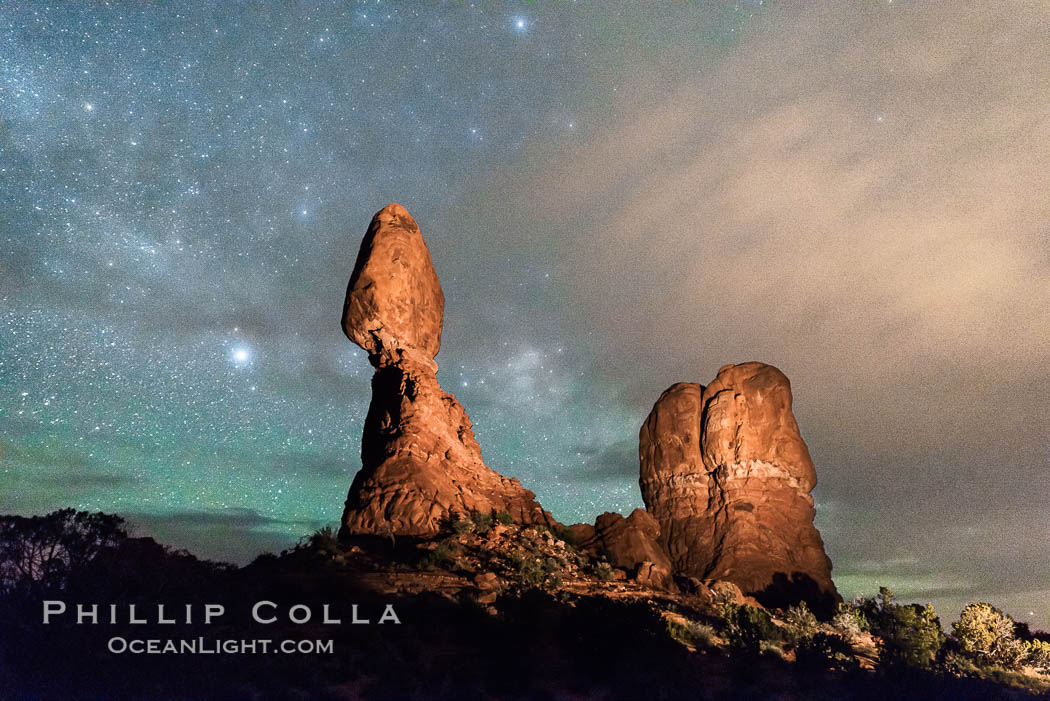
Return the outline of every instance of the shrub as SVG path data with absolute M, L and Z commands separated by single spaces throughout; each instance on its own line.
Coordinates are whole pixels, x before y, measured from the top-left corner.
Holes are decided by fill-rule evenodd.
M 454 510 L 450 510 L 439 520 L 439 530 L 443 533 L 451 533 L 460 535 L 474 531 L 474 523 L 472 519 L 473 512 L 468 512 L 465 515 Z
M 789 607 L 785 614 L 785 632 L 790 643 L 797 646 L 800 642 L 812 638 L 817 631 L 818 623 L 816 617 L 808 608 L 807 604 L 803 601 L 797 605 Z
M 695 645 L 688 630 L 687 624 L 674 619 L 668 618 L 666 623 L 668 634 L 674 639 L 684 644 L 691 645 Z
M 801 640 L 796 646 L 795 651 L 797 663 L 805 667 L 817 669 L 827 669 L 848 670 L 858 668 L 859 664 L 854 656 L 852 646 L 841 635 L 818 632 Z
M 697 646 L 701 645 L 708 648 L 714 647 L 718 643 L 719 639 L 718 633 L 714 627 L 708 624 L 694 621 L 690 621 L 689 626 L 689 633 Z
M 902 665 L 925 669 L 929 668 L 945 640 L 943 630 L 932 606 L 921 606 L 917 604 L 905 605 L 895 604 L 893 592 L 885 587 L 880 587 L 878 599 L 865 600 L 861 607 L 869 621 L 873 632 L 879 638 L 878 645 L 881 663 L 888 665 Z
M 389 523 L 384 523 L 378 527 L 377 534 L 386 537 L 390 539 L 391 548 L 396 547 L 396 539 L 394 530 Z
M 1050 642 L 1038 639 L 1034 639 L 1026 643 L 1027 653 L 1027 663 L 1037 671 L 1044 673 L 1050 672 Z
M 959 621 L 953 624 L 954 634 L 964 652 L 982 664 L 997 664 L 1009 668 L 1017 668 L 1030 651 L 1027 646 L 1016 638 L 1014 621 L 1010 616 L 987 603 L 978 602 L 969 604 L 963 609 Z
M 476 531 L 480 533 L 488 532 L 494 521 L 494 517 L 491 513 L 487 514 L 481 512 L 477 510 L 472 510 L 470 513 L 470 519 Z
M 594 567 L 594 575 L 601 581 L 606 582 L 611 581 L 614 577 L 613 571 L 611 567 L 608 563 L 603 562 Z
M 510 525 L 514 523 L 513 517 L 508 510 L 498 510 L 494 515 L 495 520 L 504 525 Z
M 425 555 L 421 562 L 422 566 L 430 568 L 443 568 L 447 569 L 455 566 L 459 550 L 457 546 L 453 543 L 446 540 L 438 543 L 436 547 Z
M 669 618 L 667 622 L 667 630 L 673 639 L 696 648 L 711 648 L 717 644 L 718 634 L 712 626 L 699 622 L 688 620 L 682 621 L 677 619 Z
M 551 592 L 561 587 L 562 583 L 559 564 L 556 559 L 542 556 L 512 552 L 508 557 L 509 562 L 516 575 L 519 582 L 525 589 L 543 589 Z
M 529 588 L 541 588 L 547 578 L 547 573 L 540 558 L 536 557 L 530 557 L 523 560 L 518 572 L 519 579 L 522 584 Z
M 748 605 L 737 606 L 727 630 L 730 647 L 748 656 L 757 656 L 761 649 L 761 642 L 766 641 L 771 641 L 778 638 L 778 632 L 769 615 L 765 610 Z
M 307 547 L 312 550 L 319 552 L 331 552 L 338 549 L 338 542 L 336 532 L 329 525 L 317 530 L 307 538 Z
M 997 684 L 1004 685 L 1024 690 L 1032 694 L 1041 694 L 1040 698 L 1046 698 L 1047 686 L 1045 681 L 1036 676 L 1028 675 L 1024 671 L 1006 669 L 1000 666 L 994 666 L 982 670 L 981 678 L 991 681 Z
M 846 603 L 840 603 L 837 612 L 832 618 L 831 625 L 836 632 L 845 639 L 850 641 L 855 640 L 865 631 L 869 629 L 869 623 L 864 613 L 859 607 Z
M 946 673 L 956 677 L 969 677 L 974 678 L 980 676 L 980 670 L 974 662 L 973 658 L 956 650 L 948 650 L 944 654 L 939 667 Z
M 577 541 L 575 534 L 572 530 L 566 527 L 557 526 L 554 530 L 555 535 L 569 546 L 576 547 Z
M 712 595 L 712 603 L 716 614 L 727 626 L 731 626 L 736 615 L 739 606 L 733 593 L 724 589 L 714 591 Z

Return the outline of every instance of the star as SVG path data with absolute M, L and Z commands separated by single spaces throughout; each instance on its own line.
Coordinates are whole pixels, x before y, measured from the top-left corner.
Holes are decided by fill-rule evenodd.
M 922 38 L 954 21 L 950 2 L 918 11 L 897 45 L 894 32 L 842 34 L 827 21 L 841 13 L 849 27 L 881 26 L 882 19 L 842 8 L 813 14 L 819 50 L 828 52 L 836 70 L 807 64 L 802 50 L 766 66 L 770 49 L 811 46 L 793 21 L 781 31 L 742 31 L 763 0 L 740 0 L 737 19 L 699 3 L 671 3 L 658 14 L 642 3 L 465 3 L 471 11 L 429 3 L 301 3 L 243 8 L 244 21 L 219 24 L 205 3 L 183 3 L 176 22 L 155 2 L 125 14 L 100 3 L 0 3 L 3 36 L 0 147 L 0 285 L 0 387 L 0 489 L 4 509 L 29 514 L 82 503 L 94 510 L 180 514 L 227 507 L 255 513 L 235 534 L 181 537 L 196 554 L 222 558 L 254 557 L 257 517 L 293 545 L 306 522 L 334 523 L 355 470 L 373 373 L 364 351 L 346 340 L 335 322 L 369 216 L 388 202 L 402 201 L 420 225 L 448 299 L 441 381 L 462 394 L 488 461 L 532 488 L 561 521 L 591 521 L 600 512 L 641 507 L 634 440 L 647 410 L 669 381 L 709 377 L 720 363 L 743 358 L 754 324 L 727 317 L 735 339 L 693 354 L 687 313 L 668 310 L 647 295 L 672 295 L 680 282 L 734 271 L 731 264 L 711 266 L 693 254 L 776 250 L 788 258 L 810 249 L 788 235 L 811 214 L 790 208 L 792 187 L 764 188 L 768 178 L 800 170 L 834 207 L 855 209 L 860 220 L 836 245 L 865 230 L 863 266 L 901 263 L 888 227 L 907 216 L 919 222 L 939 200 L 929 172 L 949 172 L 949 154 L 988 168 L 954 177 L 958 198 L 998 172 L 1012 208 L 962 204 L 976 221 L 950 230 L 950 247 L 924 235 L 914 261 L 930 273 L 989 246 L 1013 265 L 976 260 L 977 280 L 950 286 L 959 296 L 928 306 L 945 327 L 975 323 L 955 304 L 987 282 L 1032 356 L 1016 367 L 1042 368 L 1048 289 L 1035 275 L 1047 253 L 1038 218 L 1038 176 L 1046 152 L 1018 147 L 1044 141 L 1037 100 L 978 100 L 997 79 L 1034 70 L 1046 42 L 1018 33 L 1014 52 L 980 39 L 980 23 L 1046 26 L 1050 11 L 1033 2 L 1017 13 L 976 12 L 968 61 L 938 63 L 939 79 L 926 81 Z M 843 106 L 862 136 L 833 119 L 825 125 L 799 121 L 806 138 L 764 155 L 745 135 L 779 133 L 790 115 Z M 1047 461 L 1046 445 L 1033 437 L 997 467 L 997 486 L 1010 484 L 1011 466 Z M 754 353 L 795 357 L 794 381 L 811 340 L 789 335 L 760 342 Z M 836 418 L 800 420 L 815 452 L 864 453 L 820 432 Z M 660 330 L 675 329 L 673 352 L 643 367 L 631 356 Z M 825 493 L 854 508 L 852 483 L 817 462 Z M 278 504 L 268 503 L 272 468 L 302 465 Z M 717 237 L 694 235 L 688 220 L 709 206 Z M 788 303 L 747 285 L 755 309 L 774 313 Z M 820 265 L 851 264 L 860 258 L 823 242 Z M 49 480 L 53 465 L 76 465 L 75 488 Z M 679 215 L 652 225 L 644 213 L 663 199 Z M 892 62 L 846 47 L 856 44 L 892 48 Z M 650 123 L 650 90 L 658 109 L 690 118 Z M 732 153 L 731 178 L 680 176 L 721 173 L 718 153 Z M 788 230 L 754 224 L 784 208 Z M 902 297 L 913 302 L 936 290 L 937 277 Z M 721 97 L 698 111 L 687 107 L 710 88 Z M 1019 218 L 981 231 L 980 214 Z M 848 314 L 835 312 L 830 330 L 846 337 Z M 801 378 L 799 404 L 812 403 L 816 387 Z M 809 100 L 810 77 L 834 100 Z M 933 484 L 915 486 L 915 497 L 938 500 Z M 771 26 L 796 12 L 783 7 L 768 18 Z M 703 303 L 714 327 L 723 305 Z M 962 128 L 968 110 L 991 117 Z M 828 268 L 836 285 L 856 271 Z M 621 373 L 602 369 L 607 358 L 632 369 Z M 952 355 L 980 359 L 979 349 L 960 347 Z M 894 328 L 890 312 L 867 326 Z M 649 167 L 669 154 L 665 176 Z M 557 225 L 572 212 L 571 237 Z M 846 183 L 823 181 L 841 167 Z M 795 290 L 816 301 L 816 285 Z M 549 175 L 573 173 L 564 186 Z
M 251 349 L 247 346 L 239 345 L 232 348 L 229 355 L 230 360 L 234 366 L 240 368 L 245 367 L 251 363 L 252 357 Z

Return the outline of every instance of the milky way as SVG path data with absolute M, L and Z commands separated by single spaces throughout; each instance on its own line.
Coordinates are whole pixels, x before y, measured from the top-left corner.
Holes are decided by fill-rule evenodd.
M 885 582 L 920 600 L 996 599 L 1031 620 L 1050 620 L 1045 591 L 1047 504 L 1046 334 L 1050 329 L 1043 177 L 1050 167 L 1042 96 L 1049 85 L 1043 57 L 1045 9 L 1029 5 L 1004 32 L 990 13 L 888 2 L 802 13 L 758 1 L 735 3 L 624 4 L 220 3 L 133 4 L 10 2 L 0 6 L 0 509 L 28 514 L 68 506 L 124 513 L 140 532 L 209 556 L 244 561 L 337 520 L 358 460 L 372 368 L 338 327 L 344 288 L 371 215 L 390 201 L 404 204 L 421 225 L 447 297 L 439 379 L 469 410 L 488 465 L 523 482 L 563 522 L 639 507 L 637 430 L 653 402 L 672 381 L 710 381 L 723 363 L 759 359 L 779 365 L 793 381 L 800 425 L 818 466 L 817 510 L 839 585 L 849 595 Z
M 474 193 L 480 171 L 514 167 L 533 153 L 578 137 L 616 78 L 586 75 L 596 61 L 621 52 L 604 34 L 629 26 L 619 12 L 588 10 L 569 25 L 566 10 L 539 16 L 528 5 L 506 12 L 494 5 L 429 10 L 396 3 L 255 6 L 175 4 L 166 8 L 66 3 L 18 3 L 3 7 L 2 141 L 3 205 L 3 500 L 6 508 L 36 512 L 62 505 L 120 511 L 186 544 L 241 558 L 338 518 L 341 498 L 356 468 L 371 371 L 363 355 L 339 334 L 341 295 L 370 214 L 390 201 L 402 201 L 422 223 L 447 290 L 453 350 L 441 354 L 442 381 L 471 408 L 490 463 L 533 484 L 561 518 L 590 518 L 596 511 L 639 505 L 636 487 L 622 478 L 600 490 L 573 475 L 610 442 L 635 430 L 636 417 L 615 407 L 615 396 L 586 412 L 578 389 L 589 368 L 583 341 L 541 318 L 554 295 L 543 260 L 515 260 L 486 251 L 484 221 L 456 223 L 440 217 L 450 203 Z M 499 289 L 495 298 L 472 288 L 482 275 Z M 746 20 L 729 16 L 726 31 Z

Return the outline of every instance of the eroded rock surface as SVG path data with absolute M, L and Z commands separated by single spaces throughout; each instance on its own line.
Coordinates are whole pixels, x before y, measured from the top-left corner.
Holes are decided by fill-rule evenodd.
M 667 389 L 656 403 L 640 431 L 641 490 L 647 509 L 658 522 L 675 574 L 705 580 L 728 580 L 767 605 L 775 606 L 804 599 L 823 609 L 838 596 L 831 578 L 831 564 L 814 523 L 815 510 L 810 492 L 816 483 L 815 469 L 792 412 L 790 382 L 778 369 L 758 362 L 724 366 L 709 386 L 682 382 Z
M 401 205 L 394 203 L 381 210 L 375 215 L 363 240 L 348 287 L 343 310 L 342 326 L 348 338 L 368 352 L 372 363 L 377 367 L 396 362 L 406 353 L 432 360 L 439 352 L 443 320 L 444 296 L 427 247 L 416 222 Z
M 434 358 L 440 347 L 444 298 L 430 255 L 416 222 L 402 206 L 393 203 L 376 214 L 363 241 L 347 290 L 342 323 L 347 336 L 369 353 L 369 360 L 376 369 L 372 382 L 372 400 L 365 422 L 362 444 L 362 466 L 349 489 L 340 535 L 435 533 L 452 514 L 463 516 L 474 510 L 487 514 L 506 510 L 518 523 L 555 523 L 517 479 L 506 478 L 484 465 L 468 416 L 454 396 L 443 391 L 437 382 Z
M 626 518 L 617 513 L 607 512 L 598 516 L 594 525 L 578 524 L 571 527 L 580 549 L 594 554 L 605 555 L 613 566 L 635 574 L 635 578 L 660 588 L 672 588 L 672 564 L 660 538 L 660 526 L 652 516 L 642 509 L 636 509 Z

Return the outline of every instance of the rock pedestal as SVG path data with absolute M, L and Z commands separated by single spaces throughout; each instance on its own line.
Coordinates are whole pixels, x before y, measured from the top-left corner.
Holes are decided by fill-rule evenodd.
M 362 468 L 354 478 L 346 502 L 340 535 L 383 534 L 418 535 L 436 533 L 449 517 L 462 517 L 475 510 L 484 513 L 507 511 L 518 523 L 555 523 L 518 480 L 504 477 L 484 465 L 468 416 L 454 396 L 443 391 L 437 382 L 435 357 L 440 348 L 444 298 L 430 255 L 416 222 L 402 206 L 393 203 L 376 214 L 361 245 L 344 303 L 342 325 L 347 337 L 367 351 L 376 371 L 372 380 L 372 400 L 365 422 L 362 444 Z

